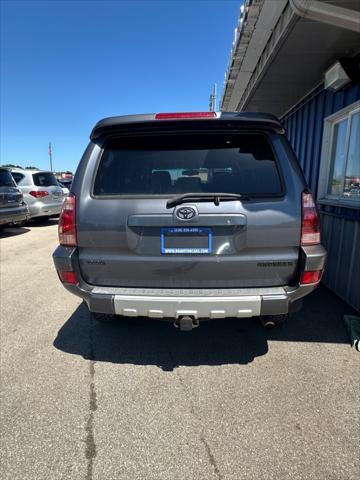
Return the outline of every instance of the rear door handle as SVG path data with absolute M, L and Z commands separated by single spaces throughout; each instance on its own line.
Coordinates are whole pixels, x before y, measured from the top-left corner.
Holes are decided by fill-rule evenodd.
M 175 226 L 173 225 L 182 226 L 192 225 L 203 226 L 246 226 L 246 216 L 242 214 L 200 214 L 194 219 L 186 220 L 186 221 L 178 219 L 171 214 L 160 214 L 156 215 L 152 214 L 139 214 L 128 216 L 128 226 L 138 227 Z

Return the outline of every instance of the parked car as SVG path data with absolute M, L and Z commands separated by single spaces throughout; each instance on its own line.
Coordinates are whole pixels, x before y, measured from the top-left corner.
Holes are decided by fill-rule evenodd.
M 57 180 L 58 184 L 62 189 L 64 195 L 66 196 L 68 195 L 70 191 L 67 185 L 66 187 L 60 180 Z M 69 187 L 71 185 L 70 183 Z
M 0 167 L 0 228 L 11 225 L 16 225 L 21 226 L 26 221 L 28 214 L 28 209 L 23 199 L 23 195 L 21 191 L 17 186 L 11 174 L 8 169 Z
M 58 179 L 58 181 L 62 187 L 64 187 L 70 190 L 72 182 L 72 179 L 67 179 L 61 178 L 63 179 Z
M 63 201 L 65 196 L 53 173 L 46 171 L 22 169 L 11 169 L 12 176 L 23 193 L 24 199 L 29 207 L 30 219 L 45 220 L 59 215 L 62 207 Z
M 327 253 L 320 243 L 319 217 L 314 202 L 296 158 L 276 117 L 267 114 L 207 112 L 125 116 L 104 119 L 95 126 L 90 137 L 91 141 L 82 158 L 59 220 L 59 245 L 53 255 L 59 278 L 67 289 L 85 300 L 95 320 L 107 320 L 109 315 L 140 316 L 169 319 L 184 330 L 198 326 L 200 319 L 259 316 L 265 326 L 273 326 L 286 320 L 291 313 L 299 308 L 302 297 L 314 290 L 321 278 Z

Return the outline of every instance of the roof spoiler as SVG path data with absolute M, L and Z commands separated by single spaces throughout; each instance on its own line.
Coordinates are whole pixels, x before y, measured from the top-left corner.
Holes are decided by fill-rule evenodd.
M 101 120 L 96 124 L 91 133 L 90 138 L 93 141 L 118 133 L 124 133 L 137 131 L 142 131 L 150 129 L 160 131 L 168 130 L 170 123 L 172 129 L 175 125 L 181 129 L 185 129 L 191 124 L 199 126 L 206 126 L 206 128 L 216 128 L 221 125 L 228 124 L 234 124 L 241 125 L 252 128 L 267 128 L 280 133 L 284 133 L 284 129 L 279 120 L 275 115 L 267 113 L 247 112 L 223 112 L 218 114 L 215 118 L 208 119 L 191 117 L 187 118 L 165 118 L 159 114 L 147 114 L 120 116 L 109 117 Z

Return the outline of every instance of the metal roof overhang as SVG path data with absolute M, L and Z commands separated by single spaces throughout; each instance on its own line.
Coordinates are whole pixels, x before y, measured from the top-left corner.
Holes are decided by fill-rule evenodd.
M 228 109 L 240 111 L 267 111 L 281 117 L 293 106 L 299 102 L 304 96 L 322 82 L 324 73 L 339 57 L 352 56 L 360 51 L 360 33 L 338 26 L 311 20 L 306 17 L 299 17 L 291 6 L 291 2 L 287 2 L 284 9 L 275 21 L 270 35 L 262 51 L 256 55 L 251 50 L 247 52 L 257 60 L 256 66 L 249 72 L 240 69 L 231 89 L 231 94 L 223 97 L 222 110 Z M 335 3 L 355 11 L 360 11 L 360 2 L 356 0 L 337 0 L 330 5 L 336 7 Z M 264 21 L 264 10 L 259 13 L 258 22 Z M 242 63 L 249 61 L 245 55 Z M 263 8 L 271 3 L 265 1 Z M 257 32 L 255 24 L 253 35 Z M 225 90 L 230 87 L 227 83 Z

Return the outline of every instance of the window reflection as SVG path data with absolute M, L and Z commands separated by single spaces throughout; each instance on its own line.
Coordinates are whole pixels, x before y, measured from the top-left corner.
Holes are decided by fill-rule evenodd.
M 355 197 L 360 198 L 360 112 L 359 112 L 352 116 L 348 152 L 343 195 L 346 197 Z
M 348 120 L 346 119 L 334 125 L 333 144 L 332 148 L 333 154 L 332 163 L 333 167 L 332 174 L 330 178 L 329 192 L 333 195 L 340 195 L 342 190 L 342 178 L 345 166 L 345 156 L 346 136 Z

